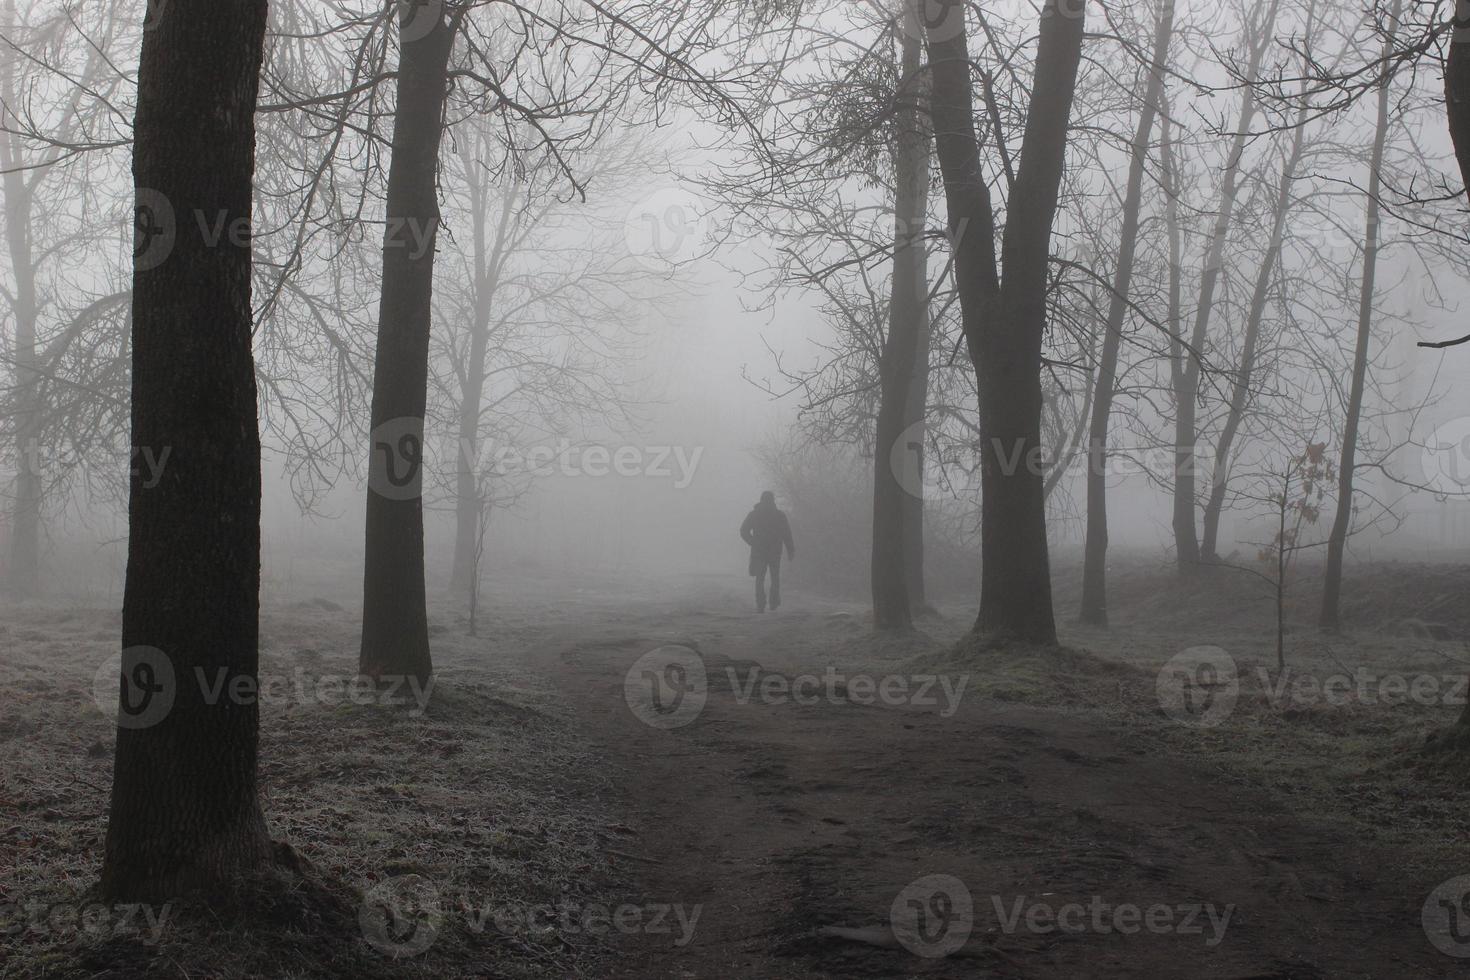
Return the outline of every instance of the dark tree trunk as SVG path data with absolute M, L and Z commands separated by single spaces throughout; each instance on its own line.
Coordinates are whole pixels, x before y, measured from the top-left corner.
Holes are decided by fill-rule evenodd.
M 1254 85 L 1244 87 L 1234 139 L 1222 181 L 1219 208 L 1206 255 L 1196 313 L 1184 364 L 1175 374 L 1175 474 L 1173 504 L 1173 524 L 1176 546 L 1176 559 L 1181 572 L 1188 573 L 1199 567 L 1201 556 L 1195 513 L 1197 490 L 1197 439 L 1196 406 L 1201 368 L 1200 358 L 1206 341 L 1238 195 L 1241 164 L 1257 106 Z M 1253 81 L 1258 77 L 1261 62 L 1267 48 L 1274 43 L 1274 27 L 1280 0 L 1272 0 L 1260 23 L 1247 31 L 1251 54 L 1246 77 Z
M 412 677 L 425 683 L 432 673 L 427 624 L 422 493 L 428 364 L 435 244 L 440 217 L 437 198 L 438 161 L 448 84 L 447 69 L 455 31 L 440 9 L 431 27 L 415 22 L 413 34 L 402 30 L 392 153 L 387 190 L 387 221 L 371 415 L 372 428 L 369 491 L 367 497 L 363 627 L 359 669 L 371 677 Z M 406 7 L 406 16 L 423 18 L 428 8 Z
M 1456 0 L 1454 31 L 1446 65 L 1446 104 L 1450 132 L 1467 194 L 1470 195 L 1470 0 Z M 1470 739 L 1470 703 L 1466 703 L 1456 727 L 1462 739 Z
M 1466 189 L 1470 194 L 1470 0 L 1456 0 L 1454 31 L 1447 60 L 1445 77 L 1447 110 L 1450 132 Z
M 136 473 L 130 486 L 129 549 L 123 612 L 123 689 L 101 889 L 110 901 L 158 901 L 187 890 L 217 888 L 269 859 L 270 845 L 256 787 L 258 708 L 251 698 L 209 698 L 213 683 L 253 685 L 257 670 L 259 556 L 260 458 L 251 338 L 251 255 L 247 232 L 251 216 L 255 104 L 266 20 L 266 0 L 155 0 L 140 62 L 134 150 L 138 237 L 133 285 L 132 436 L 134 445 L 169 455 L 162 479 L 150 489 Z
M 1107 624 L 1106 584 L 1107 520 L 1107 440 L 1111 409 L 1117 382 L 1117 366 L 1123 326 L 1127 317 L 1132 276 L 1136 256 L 1143 183 L 1152 131 L 1161 95 L 1173 28 L 1174 0 L 1163 0 L 1157 21 L 1152 57 L 1144 98 L 1132 145 L 1131 163 L 1125 195 L 1118 257 L 1098 370 L 1089 435 L 1087 484 L 1087 520 L 1080 618 L 1083 623 L 1102 626 Z
M 1304 150 L 1307 110 L 1305 99 L 1298 114 L 1291 147 L 1283 165 L 1274 206 L 1271 236 L 1254 285 L 1239 362 L 1232 381 L 1232 393 L 1226 419 L 1216 446 L 1214 465 L 1211 474 L 1211 487 L 1204 513 L 1201 551 L 1203 561 L 1217 561 L 1219 527 L 1227 490 L 1235 437 L 1244 418 L 1249 400 L 1261 328 L 1292 202 L 1292 186 Z
M 924 108 L 926 85 L 922 75 L 922 45 L 918 38 L 919 15 L 914 0 L 907 0 L 904 12 L 907 29 L 899 32 L 903 39 L 893 153 L 895 184 L 895 234 L 889 324 L 879 363 L 880 403 L 876 425 L 871 572 L 875 625 L 880 629 L 902 629 L 912 625 L 912 598 L 909 587 L 915 544 L 908 539 L 915 494 L 922 513 L 922 479 L 903 479 L 916 473 L 924 445 L 905 430 L 912 412 L 911 390 L 920 358 L 927 360 L 927 291 L 924 257 L 929 174 L 929 137 Z
M 975 631 L 995 642 L 1009 640 L 1047 645 L 1056 644 L 1046 527 L 1042 436 L 1041 347 L 1045 328 L 1050 239 L 1064 169 L 1069 121 L 1083 39 L 1083 5 L 1049 0 L 1042 13 L 1032 97 L 1022 144 L 1020 169 L 1011 190 L 1001 258 L 1005 276 L 1001 283 L 994 247 L 995 222 L 989 189 L 981 173 L 963 6 L 950 6 L 944 23 L 929 26 L 936 150 L 943 174 L 963 327 L 978 380 L 982 475 L 982 593 Z
M 1364 261 L 1359 302 L 1359 315 L 1339 466 L 1334 522 L 1329 533 L 1320 624 L 1324 629 L 1335 630 L 1340 626 L 1339 606 L 1345 546 L 1352 522 L 1357 443 L 1372 331 L 1373 308 L 1380 237 L 1380 214 L 1379 197 L 1382 186 L 1382 170 L 1390 118 L 1390 76 L 1385 76 L 1379 87 L 1377 121 L 1370 163 L 1364 248 Z M 1395 0 L 1387 22 L 1388 33 L 1384 45 L 1384 58 L 1390 57 L 1402 1 Z

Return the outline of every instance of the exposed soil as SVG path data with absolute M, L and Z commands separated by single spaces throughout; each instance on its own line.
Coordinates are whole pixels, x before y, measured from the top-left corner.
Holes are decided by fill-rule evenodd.
M 691 942 L 679 947 L 670 937 L 642 937 L 610 975 L 621 977 L 1071 977 L 1108 976 L 1261 978 L 1460 976 L 1465 966 L 1433 948 L 1419 921 L 1424 899 L 1446 874 L 1405 871 L 1403 854 L 1347 836 L 1343 828 L 1286 810 L 1272 795 L 1095 717 L 966 697 L 947 719 L 941 709 L 840 703 L 741 703 L 735 695 L 755 659 L 788 674 L 823 668 L 801 654 L 824 617 L 794 609 L 776 617 L 651 617 L 645 634 L 588 623 L 545 648 L 560 661 L 553 678 L 571 701 L 579 733 L 599 746 L 639 831 L 626 847 L 644 857 L 631 903 L 679 902 L 704 906 Z M 672 640 L 697 646 L 710 670 L 709 697 L 696 721 L 674 731 L 650 728 L 624 704 L 624 674 L 640 655 Z M 889 915 L 893 901 L 907 885 L 933 873 L 958 877 L 973 899 L 973 933 L 962 948 L 943 959 L 896 943 Z M 1173 909 L 1178 930 L 1122 935 L 1112 910 L 1124 905 Z M 1019 903 L 1022 910 L 1085 906 L 1065 923 L 1076 931 L 1007 926 Z M 1205 912 L 1186 926 L 1192 908 L 1214 906 L 1217 922 L 1232 908 L 1222 933 Z M 737 690 L 721 679 L 733 668 Z

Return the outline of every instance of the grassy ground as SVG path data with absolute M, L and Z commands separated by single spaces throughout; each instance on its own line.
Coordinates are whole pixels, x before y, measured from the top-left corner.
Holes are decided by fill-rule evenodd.
M 94 701 L 93 676 L 116 646 L 116 613 L 32 608 L 10 610 L 0 626 L 3 766 L 0 782 L 0 975 L 137 977 L 578 975 L 602 952 L 523 916 L 517 929 L 478 928 L 487 909 L 494 915 L 589 899 L 616 883 L 618 872 L 603 847 L 616 833 L 597 802 L 602 778 L 582 747 L 567 741 L 534 677 L 486 655 L 488 646 L 442 616 L 433 644 L 441 675 L 421 714 L 413 705 L 355 705 L 329 688 L 293 687 L 298 677 L 314 680 L 354 675 L 356 619 L 328 600 L 268 608 L 263 615 L 263 675 L 285 679 L 262 707 L 261 798 L 274 838 L 288 842 L 303 864 L 245 883 L 229 903 L 132 910 L 103 910 L 89 892 L 98 875 L 111 766 L 112 727 Z M 395 960 L 391 931 L 372 921 L 375 885 L 406 874 L 431 882 L 443 926 L 425 955 Z M 509 643 L 530 643 L 535 631 L 508 618 L 500 624 Z M 388 939 L 386 951 L 365 940 L 375 931 Z M 406 895 L 378 895 L 389 910 Z

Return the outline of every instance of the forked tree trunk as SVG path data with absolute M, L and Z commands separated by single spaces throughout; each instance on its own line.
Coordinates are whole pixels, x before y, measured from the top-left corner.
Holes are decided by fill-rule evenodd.
M 1379 198 L 1382 186 L 1382 168 L 1390 120 L 1390 76 L 1385 76 L 1379 85 L 1376 128 L 1371 156 L 1366 205 L 1367 210 L 1364 244 L 1364 261 L 1359 302 L 1359 316 L 1340 456 L 1335 516 L 1328 540 L 1322 607 L 1319 622 L 1324 629 L 1335 630 L 1340 626 L 1339 605 L 1345 547 L 1352 521 L 1357 444 L 1372 332 L 1373 308 L 1381 228 Z M 1390 58 L 1401 7 L 1401 0 L 1394 0 L 1386 23 L 1387 31 L 1383 50 L 1385 59 Z
M 1082 47 L 1085 3 L 1049 0 L 1042 11 L 1032 95 L 1022 142 L 1020 168 L 1011 190 L 1001 258 L 1005 276 L 1002 284 L 994 250 L 995 223 L 990 193 L 980 169 L 964 5 L 948 6 L 939 21 L 928 23 L 936 152 L 943 174 L 964 333 L 977 374 L 981 428 L 982 508 L 982 591 L 975 631 L 993 642 L 1056 643 L 1046 528 L 1042 435 L 1041 347 L 1045 328 L 1051 233 L 1064 169 L 1070 117 Z
M 1197 440 L 1196 405 L 1201 369 L 1200 358 L 1206 341 L 1225 250 L 1230 234 L 1239 188 L 1240 168 L 1257 105 L 1254 84 L 1243 87 L 1241 106 L 1233 140 L 1222 181 L 1218 212 L 1205 258 L 1198 303 L 1183 366 L 1175 375 L 1175 473 L 1173 503 L 1173 523 L 1178 569 L 1185 574 L 1197 568 L 1201 558 L 1195 513 L 1197 488 L 1196 477 L 1196 446 Z M 1249 32 L 1250 59 L 1246 77 L 1253 82 L 1257 79 L 1264 53 L 1275 40 L 1273 31 L 1280 0 L 1272 0 L 1259 25 Z
M 1107 519 L 1107 440 L 1111 409 L 1117 382 L 1117 368 L 1122 330 L 1128 314 L 1130 289 L 1137 247 L 1143 184 L 1153 126 L 1158 109 L 1173 30 L 1174 0 L 1162 0 L 1157 21 L 1152 57 L 1143 102 L 1132 145 L 1131 161 L 1124 201 L 1118 255 L 1095 388 L 1089 436 L 1087 484 L 1087 520 L 1080 618 L 1084 624 L 1107 625 L 1106 585 Z
M 928 285 L 924 274 L 925 228 L 929 176 L 928 131 L 924 105 L 927 86 L 922 75 L 922 44 L 919 38 L 919 0 L 905 0 L 900 66 L 893 156 L 895 180 L 895 235 L 888 332 L 879 358 L 880 402 L 876 425 L 871 573 L 875 626 L 880 629 L 902 629 L 912 624 L 912 597 L 909 592 L 910 566 L 913 544 L 906 539 L 912 516 L 910 505 L 915 490 L 922 494 L 919 481 L 900 478 L 915 471 L 913 453 L 922 453 L 922 442 L 904 438 L 912 403 L 910 391 L 920 357 L 927 359 L 926 330 Z
M 1204 514 L 1201 548 L 1203 561 L 1217 560 L 1219 527 L 1227 490 L 1235 439 L 1248 407 L 1261 328 L 1292 202 L 1291 190 L 1304 149 L 1307 118 L 1306 98 L 1298 114 L 1291 147 L 1283 165 L 1274 206 L 1271 236 L 1254 285 L 1239 362 L 1232 381 L 1232 391 L 1226 419 L 1215 449 L 1215 459 L 1211 474 L 1211 487 Z
M 1470 194 L 1470 0 L 1456 0 L 1454 30 L 1447 60 L 1445 78 L 1447 112 L 1450 132 L 1466 189 Z
M 210 697 L 215 684 L 252 686 L 257 670 L 259 557 L 260 457 L 251 337 L 251 253 L 247 234 L 251 217 L 255 103 L 267 15 L 266 0 L 153 0 L 140 61 L 134 147 L 138 239 L 133 282 L 132 444 L 169 456 L 161 481 L 149 488 L 135 472 L 130 485 L 128 558 L 122 623 L 123 686 L 101 890 L 110 901 L 157 902 L 187 890 L 220 888 L 236 875 L 264 864 L 272 851 L 257 797 L 258 708 L 253 698 Z
M 388 183 L 380 308 L 371 410 L 370 478 L 367 496 L 363 626 L 359 668 L 367 676 L 416 678 L 425 683 L 433 671 L 427 625 L 422 495 L 428 363 L 435 246 L 440 218 L 436 186 L 454 28 L 438 5 L 404 5 L 393 141 Z

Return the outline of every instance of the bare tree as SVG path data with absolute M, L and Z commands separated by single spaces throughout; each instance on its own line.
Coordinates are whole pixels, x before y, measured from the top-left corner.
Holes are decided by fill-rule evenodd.
M 1364 234 L 1363 261 L 1356 341 L 1351 369 L 1351 381 L 1347 398 L 1337 485 L 1337 505 L 1329 538 L 1320 623 L 1326 629 L 1336 629 L 1339 624 L 1339 608 L 1344 550 L 1354 510 L 1354 479 L 1357 462 L 1358 435 L 1374 316 L 1374 298 L 1381 233 L 1379 197 L 1383 183 L 1382 175 L 1385 148 L 1391 123 L 1390 108 L 1390 76 L 1385 75 L 1380 88 L 1376 123 L 1367 190 L 1367 216 Z M 1401 9 L 1401 0 L 1393 0 L 1384 45 L 1386 53 L 1393 50 L 1393 30 Z
M 654 148 L 631 120 L 623 138 L 580 151 L 574 159 L 590 200 L 564 195 L 559 173 L 547 162 L 511 155 L 479 117 L 471 117 L 452 129 L 458 150 L 447 162 L 446 182 L 454 186 L 446 221 L 469 225 L 464 240 L 446 244 L 443 260 L 454 270 L 438 293 L 431 377 L 430 415 L 443 414 L 456 440 L 451 486 L 445 488 L 454 501 L 456 527 L 451 586 L 456 592 L 467 586 L 476 543 L 478 485 L 486 475 L 494 475 L 493 506 L 507 508 L 529 489 L 527 472 L 506 472 L 506 460 L 534 451 L 578 424 L 632 423 L 635 406 L 626 384 L 640 320 L 654 311 L 673 284 L 671 271 L 637 261 L 626 249 L 624 216 L 592 202 L 618 199 L 647 177 Z M 496 450 L 489 458 L 481 449 L 489 444 Z
M 1127 314 L 1139 234 L 1144 179 L 1153 127 L 1162 95 L 1170 45 L 1173 36 L 1174 0 L 1162 0 L 1159 6 L 1152 56 L 1137 126 L 1132 142 L 1130 166 L 1110 302 L 1103 340 L 1092 407 L 1088 451 L 1087 492 L 1087 524 L 1080 620 L 1087 624 L 1106 625 L 1107 477 L 1107 444 L 1110 416 L 1118 375 L 1118 355 Z
M 23 21 L 12 1 L 4 5 L 3 43 L 10 49 L 0 70 L 0 195 L 11 283 L 0 290 L 12 327 L 6 356 L 13 376 L 3 396 L 3 427 L 13 446 L 15 474 L 10 503 L 7 588 L 19 596 L 40 592 L 44 511 L 60 504 L 87 463 L 102 463 L 110 472 L 123 472 L 118 460 L 104 458 L 116 448 L 114 437 L 123 425 L 125 372 L 111 370 L 123 360 L 121 337 L 129 292 L 113 279 L 110 260 L 114 239 L 103 208 L 96 207 L 110 175 L 101 158 L 81 167 L 74 146 L 105 124 L 111 98 L 121 82 L 110 63 L 120 36 L 130 28 L 127 18 L 96 4 L 73 12 L 32 10 Z M 93 276 L 85 260 L 106 271 Z
M 995 253 L 996 221 L 976 136 L 965 7 L 949 7 L 941 22 L 927 24 L 933 83 L 932 105 L 937 155 L 943 175 L 964 332 L 978 380 L 982 441 L 982 591 L 976 631 L 987 636 L 1051 645 L 1056 642 L 1046 531 L 1044 482 L 1035 458 L 1041 451 L 1042 388 L 1040 374 L 1052 226 L 1065 164 L 1070 116 L 1083 43 L 1085 2 L 1048 0 L 1042 12 L 1032 91 L 1017 176 L 1011 189 L 999 264 Z
M 1199 564 L 1201 556 L 1196 523 L 1197 422 L 1196 411 L 1204 350 L 1237 201 L 1242 161 L 1258 105 L 1254 82 L 1259 78 L 1263 56 L 1272 43 L 1280 0 L 1272 0 L 1244 30 L 1249 57 L 1239 111 L 1225 165 L 1214 226 L 1207 246 L 1195 314 L 1187 345 L 1181 345 L 1178 354 L 1183 361 L 1175 371 L 1175 443 L 1173 519 L 1177 562 L 1181 571 L 1188 572 Z

